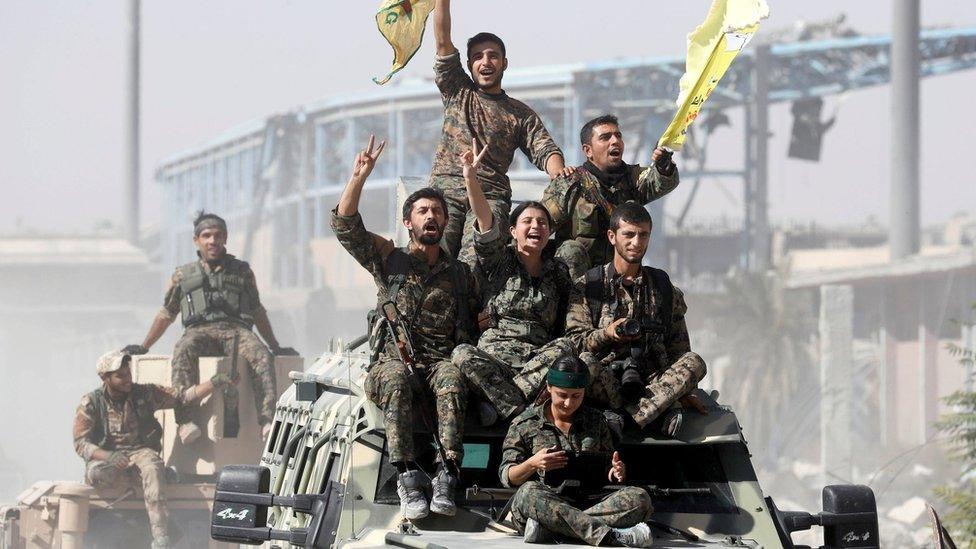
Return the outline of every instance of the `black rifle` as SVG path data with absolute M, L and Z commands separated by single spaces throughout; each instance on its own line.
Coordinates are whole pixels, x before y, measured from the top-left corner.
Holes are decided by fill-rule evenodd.
M 240 426 L 239 409 L 239 399 L 236 394 L 233 398 L 228 398 L 228 394 L 237 391 L 235 384 L 238 371 L 237 363 L 238 359 L 239 339 L 239 334 L 235 333 L 232 344 L 231 363 L 229 374 L 232 383 L 223 388 L 224 398 L 224 423 L 223 436 L 227 438 L 234 438 L 238 435 Z
M 381 305 L 381 311 L 400 359 L 409 370 L 409 378 L 419 393 L 419 402 L 421 415 L 425 425 L 432 435 L 438 455 L 444 467 L 450 469 L 451 465 L 447 459 L 445 451 L 439 437 L 433 415 L 428 405 L 425 395 L 426 384 L 419 374 L 415 366 L 414 351 L 409 332 L 403 322 L 397 307 L 393 301 L 387 301 Z

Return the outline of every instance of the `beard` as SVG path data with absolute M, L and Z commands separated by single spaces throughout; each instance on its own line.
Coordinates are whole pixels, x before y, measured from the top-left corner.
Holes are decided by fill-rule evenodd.
M 441 227 L 435 223 L 436 230 L 436 234 L 426 234 L 425 230 L 431 228 L 429 225 L 413 231 L 414 240 L 423 245 L 435 245 L 439 243 L 443 235 L 443 227 Z
M 623 251 L 618 249 L 616 253 L 629 264 L 641 264 L 645 253 L 642 253 L 635 255 L 628 254 L 624 249 Z

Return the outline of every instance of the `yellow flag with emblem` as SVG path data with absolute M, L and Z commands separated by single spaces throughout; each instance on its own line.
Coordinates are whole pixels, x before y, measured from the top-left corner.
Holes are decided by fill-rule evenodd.
M 765 0 L 714 0 L 704 22 L 689 35 L 685 74 L 681 78 L 679 83 L 678 110 L 659 141 L 657 146 L 680 151 L 686 139 L 687 129 L 697 116 L 702 105 L 713 91 L 737 55 L 748 43 L 758 30 L 760 21 L 768 17 L 769 9 Z
M 376 15 L 376 21 L 378 29 L 394 50 L 394 56 L 393 65 L 389 73 L 383 78 L 373 78 L 374 82 L 381 85 L 389 81 L 392 76 L 404 68 L 421 45 L 427 19 L 434 8 L 434 0 L 383 0 L 379 10 Z

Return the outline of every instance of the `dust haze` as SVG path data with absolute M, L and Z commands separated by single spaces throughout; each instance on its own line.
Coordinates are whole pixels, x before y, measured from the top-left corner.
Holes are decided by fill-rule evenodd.
M 692 345 L 710 365 L 705 387 L 720 390 L 722 402 L 736 407 L 765 491 L 808 510 L 819 510 L 819 487 L 828 481 L 871 484 L 883 514 L 882 537 L 911 541 L 923 524 L 912 517 L 913 496 L 936 502 L 931 488 L 959 476 L 931 424 L 945 410 L 938 398 L 965 386 L 966 372 L 946 346 L 974 347 L 972 302 L 976 302 L 976 195 L 971 146 L 976 140 L 976 109 L 967 95 L 976 85 L 976 70 L 971 67 L 922 79 L 920 145 L 913 159 L 920 171 L 921 253 L 909 263 L 889 265 L 887 251 L 891 157 L 891 90 L 887 84 L 825 96 L 821 116 L 836 122 L 824 132 L 819 162 L 788 158 L 794 119 L 789 101 L 769 107 L 768 200 L 772 239 L 770 272 L 747 274 L 737 258 L 746 204 L 741 178 L 722 174 L 744 169 L 744 109 L 728 109 L 729 122 L 707 137 L 709 177 L 687 178 L 664 202 L 665 230 L 650 262 L 667 268 L 688 297 Z M 268 117 L 313 110 L 325 102 L 377 91 L 369 78 L 386 73 L 392 55 L 373 25 L 374 2 L 273 1 L 144 2 L 142 12 L 140 234 L 124 233 L 124 2 L 12 1 L 0 5 L 0 298 L 0 504 L 41 480 L 81 480 L 84 465 L 71 446 L 71 421 L 80 397 L 98 386 L 94 360 L 107 350 L 141 342 L 161 302 L 167 279 L 177 265 L 193 260 L 190 222 L 194 201 L 175 201 L 174 170 L 192 154 L 236 136 L 260 135 Z M 524 2 L 454 2 L 454 39 L 491 29 L 505 39 L 512 70 L 684 55 L 685 37 L 702 19 L 708 2 Z M 327 229 L 313 231 L 303 247 L 276 237 L 300 217 L 264 217 L 259 229 L 250 232 L 246 216 L 230 216 L 230 253 L 248 250 L 279 341 L 301 350 L 308 364 L 334 340 L 361 336 L 374 294 L 350 295 L 360 269 L 347 255 L 330 255 Z M 891 2 L 815 2 L 771 2 L 772 15 L 760 32 L 796 36 L 801 22 L 831 24 L 867 37 L 891 33 Z M 821 437 L 824 409 L 852 399 L 848 453 L 847 478 L 831 478 L 821 464 L 832 461 L 834 440 Z M 932 0 L 922 3 L 922 29 L 976 27 L 976 8 L 964 2 Z M 431 76 L 431 36 L 395 82 L 408 83 Z M 392 227 L 389 204 L 378 193 L 366 225 Z M 335 190 L 321 192 L 306 211 L 329 212 L 337 198 Z M 152 350 L 168 355 L 181 330 L 177 324 Z M 823 379 L 825 364 L 845 364 L 848 380 Z M 316 152 L 345 168 L 353 159 L 342 150 Z M 555 136 L 563 151 L 577 150 L 571 131 Z M 628 146 L 637 148 L 638 129 L 623 127 Z M 678 155 L 679 170 L 695 168 L 699 159 Z M 837 338 L 852 351 L 832 363 Z M 419 141 L 436 141 L 439 119 Z M 837 314 L 849 319 L 849 327 L 836 327 Z

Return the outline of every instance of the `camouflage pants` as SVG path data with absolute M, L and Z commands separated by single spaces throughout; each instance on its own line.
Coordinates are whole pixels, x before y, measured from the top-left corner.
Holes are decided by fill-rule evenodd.
M 452 362 L 459 368 L 471 390 L 494 406 L 502 418 L 509 419 L 522 409 L 536 396 L 543 384 L 550 364 L 562 355 L 576 353 L 575 347 L 568 338 L 559 338 L 533 351 L 524 363 L 508 363 L 486 350 L 467 344 L 458 345 L 452 354 Z M 512 356 L 503 352 L 496 354 Z
M 560 244 L 555 253 L 555 257 L 564 261 L 569 268 L 570 275 L 573 281 L 578 280 L 585 275 L 586 271 L 591 267 L 590 263 L 591 261 L 587 251 L 579 241 L 571 239 L 565 241 Z
M 534 519 L 552 532 L 576 539 L 582 540 L 594 546 L 600 545 L 613 528 L 624 528 L 633 526 L 649 518 L 652 511 L 651 498 L 644 489 L 635 487 L 624 487 L 607 496 L 594 505 L 584 510 L 573 505 L 570 499 L 558 494 L 556 490 L 538 481 L 529 481 L 522 485 L 513 496 L 511 509 L 513 522 L 520 533 L 524 533 L 525 525 L 528 519 Z
M 392 463 L 415 461 L 413 441 L 414 409 L 422 414 L 420 404 L 413 401 L 417 398 L 429 400 L 429 391 L 433 390 L 435 405 L 433 412 L 436 416 L 438 435 L 448 459 L 460 463 L 463 456 L 462 435 L 466 405 L 466 390 L 461 373 L 450 361 L 441 361 L 428 368 L 420 368 L 420 375 L 426 375 L 426 387 L 421 395 L 416 390 L 416 385 L 411 383 L 408 368 L 398 360 L 383 360 L 373 365 L 368 372 L 365 384 L 366 396 L 375 404 L 383 410 L 389 458 Z
M 203 356 L 231 356 L 234 336 L 238 334 L 238 371 L 246 370 L 253 391 L 258 420 L 261 425 L 269 424 L 273 419 L 277 398 L 272 355 L 252 330 L 233 323 L 220 322 L 190 326 L 175 345 L 172 361 L 172 385 L 182 391 L 199 383 L 199 358 Z M 224 396 L 229 408 L 236 409 L 238 394 L 236 387 L 230 386 L 224 389 Z M 190 421 L 189 407 L 176 408 L 176 421 L 181 424 Z
M 589 365 L 592 380 L 587 392 L 587 396 L 615 410 L 625 409 L 639 426 L 644 427 L 656 418 L 680 398 L 694 389 L 705 375 L 707 370 L 704 361 L 697 353 L 687 352 L 668 367 L 652 375 L 648 382 L 643 395 L 636 403 L 630 404 L 623 403 L 620 381 L 610 370 L 609 366 L 599 361 L 590 353 L 582 353 L 581 358 Z
M 117 487 L 130 480 L 136 475 L 141 478 L 143 492 L 153 538 L 157 538 L 167 535 L 168 511 L 162 489 L 164 477 L 164 465 L 157 451 L 147 448 L 142 448 L 125 452 L 130 462 L 130 467 L 124 470 L 120 470 L 107 462 L 98 460 L 89 460 L 86 464 L 86 482 L 95 487 Z
M 441 245 L 452 257 L 456 257 L 461 261 L 473 266 L 476 260 L 473 245 L 473 236 L 475 217 L 468 202 L 465 183 L 461 178 L 445 176 L 438 176 L 430 178 L 430 185 L 444 193 L 449 207 L 447 224 L 442 237 Z M 511 205 L 510 200 L 494 197 L 487 197 L 491 209 L 502 230 L 502 238 L 508 239 L 507 223 Z M 482 227 L 482 231 L 489 228 Z

